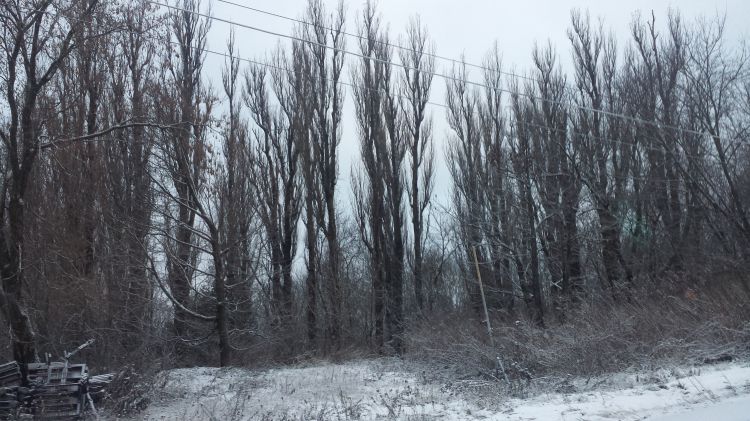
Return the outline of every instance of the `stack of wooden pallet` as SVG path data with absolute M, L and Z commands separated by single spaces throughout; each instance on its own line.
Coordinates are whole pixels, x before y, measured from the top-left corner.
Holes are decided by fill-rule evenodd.
M 96 400 L 103 398 L 105 394 L 106 388 L 111 384 L 114 379 L 114 374 L 104 374 L 102 375 L 89 376 L 88 381 L 87 390 L 92 397 Z
M 47 354 L 47 363 L 31 363 L 26 366 L 26 372 L 22 373 L 20 365 L 16 361 L 0 365 L 0 420 L 15 419 L 19 414 L 32 415 L 35 420 L 79 420 L 87 409 L 98 418 L 92 394 L 102 396 L 107 385 L 113 381 L 113 375 L 109 374 L 89 377 L 88 367 L 84 364 L 72 364 L 68 361 L 73 355 L 92 344 L 94 340 L 90 340 L 71 352 L 65 352 L 63 362 L 48 362 L 51 356 Z
M 14 361 L 9 363 L 0 365 L 0 420 L 10 419 L 16 415 L 19 402 L 18 392 L 21 385 L 22 377 L 19 364 Z
M 22 375 L 21 376 L 20 366 L 17 362 L 13 361 L 5 364 L 0 365 L 0 387 L 17 387 L 21 385 Z
M 28 380 L 33 389 L 33 412 L 36 418 L 61 420 L 70 419 L 77 419 L 82 415 L 85 404 L 86 394 L 85 387 L 88 377 L 88 367 L 84 364 L 70 364 L 66 362 L 53 362 L 48 364 L 38 363 L 28 365 Z

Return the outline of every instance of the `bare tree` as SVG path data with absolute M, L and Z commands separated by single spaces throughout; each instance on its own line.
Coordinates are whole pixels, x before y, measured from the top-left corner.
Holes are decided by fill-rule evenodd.
M 183 0 L 181 10 L 170 12 L 170 33 L 166 41 L 166 64 L 168 76 L 160 100 L 161 112 L 169 113 L 162 118 L 178 126 L 163 141 L 161 162 L 166 168 L 171 187 L 161 184 L 159 189 L 165 194 L 166 207 L 176 206 L 176 215 L 169 208 L 163 212 L 166 222 L 164 229 L 168 267 L 167 282 L 175 300 L 182 304 L 174 309 L 174 334 L 181 339 L 188 339 L 190 315 L 183 309 L 190 304 L 191 293 L 196 267 L 196 260 L 200 250 L 196 248 L 196 220 L 198 204 L 194 201 L 205 180 L 207 144 L 205 123 L 209 117 L 206 109 L 209 98 L 201 82 L 201 73 L 205 57 L 204 49 L 211 20 L 199 18 L 200 4 L 198 0 Z M 183 346 L 178 346 L 178 352 L 184 354 Z
M 582 185 L 579 174 L 576 170 L 577 159 L 568 127 L 568 108 L 564 105 L 567 100 L 566 79 L 556 64 L 557 58 L 550 45 L 543 49 L 535 48 L 533 53 L 535 86 L 527 89 L 542 100 L 532 99 L 531 104 L 533 114 L 529 122 L 531 131 L 534 135 L 532 140 L 533 168 L 533 179 L 544 215 L 540 224 L 543 254 L 547 257 L 547 266 L 551 276 L 552 293 L 561 292 L 574 301 L 580 298 L 582 291 L 582 279 L 577 223 L 577 216 Z
M 540 326 L 544 326 L 545 309 L 544 294 L 540 271 L 538 229 L 538 205 L 534 197 L 534 187 L 532 183 L 533 159 L 533 140 L 538 129 L 529 123 L 533 118 L 533 110 L 531 104 L 521 99 L 518 85 L 511 88 L 514 92 L 512 99 L 515 129 L 511 137 L 511 158 L 519 194 L 519 203 L 523 211 L 523 228 L 521 241 L 528 257 L 527 261 L 524 265 L 524 274 L 521 285 L 527 309 L 531 311 L 532 319 Z
M 315 253 L 311 253 L 312 231 L 322 232 L 326 244 L 327 258 L 325 278 L 327 282 L 325 289 L 328 320 L 326 325 L 331 346 L 340 347 L 342 321 L 341 282 L 340 275 L 341 253 L 338 236 L 337 219 L 336 187 L 338 179 L 338 148 L 341 138 L 341 124 L 343 101 L 343 91 L 340 82 L 344 61 L 344 21 L 345 17 L 343 1 L 339 3 L 333 16 L 329 18 L 321 0 L 309 0 L 305 16 L 308 23 L 302 30 L 302 35 L 309 54 L 311 64 L 306 78 L 312 93 L 310 106 L 314 116 L 310 129 L 310 153 L 313 158 L 308 161 L 317 167 L 313 170 L 306 170 L 307 176 L 315 178 L 315 182 L 308 186 L 308 191 L 316 191 L 315 200 L 315 218 L 317 226 L 315 230 L 308 228 L 308 266 L 312 264 L 317 271 L 314 278 L 308 279 L 308 285 L 316 284 L 322 274 L 321 267 L 313 262 L 318 256 L 316 245 Z M 306 217 L 306 224 L 313 223 Z
M 434 157 L 432 135 L 432 119 L 426 113 L 435 68 L 433 48 L 429 43 L 427 32 L 419 20 L 419 18 L 411 21 L 407 28 L 406 47 L 400 51 L 400 57 L 404 72 L 401 78 L 402 94 L 406 99 L 404 110 L 404 118 L 408 133 L 407 146 L 410 168 L 409 193 L 413 240 L 413 274 L 414 292 L 417 306 L 420 311 L 424 309 L 424 294 L 423 256 L 429 225 L 425 214 L 432 197 L 434 168 Z
M 479 262 L 491 266 L 492 278 L 484 278 L 490 308 L 497 308 L 509 312 L 513 310 L 515 298 L 514 277 L 512 271 L 512 262 L 520 258 L 514 245 L 512 239 L 516 232 L 514 208 L 517 208 L 512 178 L 511 152 L 509 142 L 510 138 L 504 108 L 504 92 L 502 60 L 496 44 L 484 61 L 484 83 L 487 87 L 481 96 L 482 101 L 478 110 L 481 138 L 481 144 L 484 151 L 484 161 L 483 179 L 487 186 L 483 198 L 486 215 L 484 225 L 487 234 L 485 254 L 488 262 Z
M 406 133 L 395 91 L 391 62 L 392 52 L 387 36 L 380 27 L 380 21 L 372 4 L 368 2 L 363 12 L 360 33 L 360 52 L 363 57 L 358 65 L 352 67 L 355 104 L 365 180 L 359 180 L 359 186 L 355 187 L 361 236 L 368 249 L 373 282 L 375 333 L 378 346 L 389 345 L 398 353 L 402 352 L 403 310 L 404 236 L 403 204 L 404 186 L 402 167 L 406 152 Z
M 578 169 L 595 205 L 600 227 L 602 261 L 604 268 L 604 279 L 608 282 L 612 295 L 617 299 L 628 293 L 633 276 L 621 250 L 621 223 L 618 219 L 619 208 L 624 205 L 624 196 L 632 159 L 632 136 L 624 120 L 615 116 L 624 112 L 623 100 L 616 88 L 617 67 L 616 44 L 613 38 L 605 36 L 602 27 L 592 28 L 589 17 L 574 11 L 571 16 L 571 28 L 567 33 L 573 47 L 575 69 L 576 93 L 574 99 L 579 111 L 573 118 L 573 127 L 576 134 L 576 147 L 581 160 Z
M 698 127 L 710 137 L 723 186 L 711 181 L 712 175 L 703 171 L 694 171 L 692 177 L 698 177 L 702 195 L 711 207 L 730 220 L 732 225 L 741 235 L 742 240 L 746 244 L 741 248 L 747 251 L 747 243 L 750 239 L 750 217 L 748 213 L 748 205 L 741 192 L 741 188 L 738 184 L 740 177 L 736 165 L 739 149 L 738 143 L 734 140 L 747 136 L 747 125 L 737 124 L 744 120 L 740 117 L 741 108 L 737 106 L 737 98 L 747 98 L 747 51 L 741 50 L 734 55 L 729 52 L 724 39 L 725 22 L 723 18 L 718 18 L 714 21 L 700 21 L 687 53 L 687 62 L 685 72 L 688 87 L 686 101 L 692 115 L 699 123 Z M 692 165 L 693 169 L 699 169 L 698 165 Z M 746 260 L 748 255 L 743 251 Z
M 631 88 L 638 93 L 628 102 L 634 115 L 643 120 L 662 123 L 665 128 L 661 129 L 654 124 L 645 124 L 637 128 L 648 164 L 644 185 L 638 188 L 651 197 L 654 205 L 653 215 L 645 220 L 660 221 L 668 239 L 667 244 L 652 245 L 651 251 L 655 257 L 659 249 L 672 250 L 665 269 L 682 271 L 684 254 L 682 231 L 683 223 L 682 182 L 678 168 L 681 157 L 679 140 L 680 132 L 671 128 L 681 123 L 679 96 L 679 88 L 686 59 L 686 48 L 683 29 L 679 15 L 669 14 L 669 33 L 660 35 L 655 28 L 655 18 L 652 13 L 652 19 L 644 24 L 638 16 L 631 25 L 634 49 L 639 60 L 630 59 Z M 652 226 L 651 230 L 658 230 L 658 226 Z M 641 185 L 641 180 L 633 180 Z
M 482 186 L 486 155 L 481 142 L 478 115 L 478 94 L 467 87 L 466 66 L 464 65 L 459 69 L 454 69 L 451 80 L 447 84 L 446 100 L 448 108 L 447 119 L 452 132 L 446 151 L 446 158 L 453 182 L 453 210 L 457 220 L 458 240 L 461 245 L 465 273 L 470 274 L 475 252 L 480 265 L 483 280 L 492 278 L 486 264 L 485 252 L 482 248 L 484 241 L 485 207 Z M 477 282 L 470 276 L 465 276 L 465 285 L 469 295 L 470 303 L 477 315 L 482 318 L 481 299 Z
M 248 127 L 241 117 L 242 104 L 241 100 L 242 88 L 240 80 L 240 61 L 235 47 L 236 37 L 233 31 L 227 44 L 228 57 L 222 72 L 222 83 L 225 95 L 228 101 L 228 110 L 222 135 L 224 164 L 223 177 L 217 181 L 221 183 L 219 214 L 220 219 L 219 228 L 221 239 L 224 246 L 224 255 L 226 271 L 226 293 L 230 332 L 235 336 L 249 331 L 254 321 L 252 315 L 252 293 L 255 269 L 253 251 L 255 246 L 254 223 L 256 199 L 252 186 L 253 168 L 252 152 Z
M 300 146 L 307 143 L 307 126 L 302 105 L 305 81 L 298 62 L 291 63 L 280 50 L 277 55 L 277 69 L 295 69 L 291 70 L 275 70 L 272 79 L 273 92 L 279 108 L 272 106 L 265 69 L 253 67 L 246 76 L 246 102 L 256 126 L 252 180 L 253 192 L 259 199 L 258 212 L 265 227 L 271 263 L 271 306 L 276 319 L 288 324 L 292 309 L 292 267 L 297 245 L 297 227 L 301 210 L 301 193 L 299 169 Z
M 122 317 L 121 321 L 112 320 L 123 334 L 122 346 L 129 350 L 141 343 L 136 337 L 143 336 L 144 326 L 150 325 L 151 303 L 153 291 L 147 277 L 147 256 L 143 246 L 147 241 L 148 228 L 154 206 L 149 164 L 154 149 L 153 134 L 145 127 L 134 127 L 120 131 L 117 141 L 103 142 L 103 159 L 105 163 L 104 187 L 107 192 L 110 212 L 104 217 L 105 223 L 112 226 L 109 250 L 122 257 L 113 256 L 114 262 L 105 272 L 111 281 L 109 302 L 111 306 L 109 313 L 112 318 Z M 157 45 L 153 38 L 156 28 L 161 22 L 158 18 L 152 17 L 145 6 L 137 4 L 123 11 L 123 31 L 119 33 L 115 41 L 120 54 L 110 54 L 106 59 L 106 71 L 112 76 L 110 96 L 105 96 L 109 111 L 105 116 L 112 124 L 125 121 L 145 121 L 147 116 L 152 114 L 152 104 L 146 92 L 155 87 L 157 73 L 150 64 L 157 58 Z
M 2 218 L 3 227 L 0 242 L 0 266 L 3 280 L 0 295 L 0 308 L 9 325 L 12 336 L 14 359 L 23 362 L 31 362 L 35 355 L 34 331 L 23 303 L 24 287 L 24 236 L 26 217 L 24 199 L 33 176 L 33 169 L 38 158 L 40 139 L 46 133 L 41 120 L 38 100 L 60 68 L 78 46 L 76 36 L 92 15 L 98 4 L 96 0 L 86 2 L 78 14 L 69 7 L 79 2 L 54 2 L 50 0 L 31 1 L 4 1 L 0 11 L 0 23 L 2 32 L 4 61 L 7 71 L 4 81 L 9 120 L 0 132 L 4 148 L 4 173 L 2 191 Z
M 503 93 L 506 89 L 502 82 L 502 67 L 499 53 L 496 49 L 486 57 L 484 64 L 484 83 L 486 87 L 483 92 L 470 89 L 467 82 L 466 65 L 454 70 L 451 81 L 447 85 L 448 122 L 453 132 L 446 151 L 446 158 L 453 181 L 453 211 L 456 217 L 458 238 L 461 249 L 461 260 L 464 273 L 464 283 L 470 303 L 478 317 L 484 317 L 475 264 L 479 265 L 479 275 L 487 290 L 489 309 L 511 311 L 514 304 L 514 281 L 518 280 L 522 285 L 525 274 L 518 247 L 514 242 L 517 211 L 515 192 L 510 174 L 512 169 Z

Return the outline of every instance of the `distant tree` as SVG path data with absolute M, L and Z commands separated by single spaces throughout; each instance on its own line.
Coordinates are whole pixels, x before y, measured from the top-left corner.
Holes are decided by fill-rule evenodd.
M 220 237 L 223 243 L 226 272 L 226 290 L 229 331 L 235 336 L 246 336 L 254 322 L 252 302 L 253 298 L 253 287 L 257 264 L 254 251 L 257 246 L 256 219 L 256 204 L 257 198 L 252 188 L 253 166 L 253 158 L 249 130 L 246 122 L 241 118 L 242 104 L 242 85 L 240 77 L 240 61 L 236 49 L 236 35 L 232 32 L 227 43 L 227 57 L 222 73 L 222 84 L 228 104 L 228 108 L 222 133 L 223 170 L 218 171 L 221 175 L 217 181 L 220 185 L 218 212 Z
M 210 110 L 214 100 L 202 83 L 202 70 L 205 57 L 204 50 L 211 20 L 196 15 L 200 12 L 200 3 L 196 0 L 184 0 L 179 11 L 171 11 L 169 15 L 169 31 L 165 44 L 165 71 L 159 93 L 159 118 L 174 125 L 175 129 L 165 134 L 159 145 L 158 167 L 154 173 L 154 180 L 161 199 L 160 218 L 163 222 L 161 227 L 155 228 L 162 239 L 162 247 L 167 263 L 167 284 L 175 305 L 173 323 L 174 333 L 178 340 L 177 352 L 183 358 L 186 353 L 185 341 L 190 341 L 191 334 L 190 321 L 196 319 L 225 323 L 212 316 L 203 316 L 190 309 L 196 275 L 205 275 L 205 270 L 199 266 L 199 255 L 203 253 L 211 255 L 213 251 L 198 244 L 205 241 L 211 246 L 217 241 L 213 232 L 206 234 L 200 232 L 199 222 L 208 222 L 211 216 L 206 208 L 209 203 L 201 203 L 202 196 L 210 187 L 207 172 L 210 146 L 207 137 L 207 126 L 211 117 Z M 223 305 L 222 298 L 216 297 L 218 305 Z M 152 270 L 152 276 L 158 276 L 155 266 Z M 229 356 L 222 353 L 222 362 Z
M 533 152 L 533 140 L 538 129 L 533 124 L 533 111 L 530 103 L 521 99 L 522 92 L 518 92 L 520 88 L 516 85 L 512 88 L 514 92 L 512 102 L 514 121 L 514 130 L 511 136 L 511 158 L 519 196 L 518 201 L 522 211 L 522 234 L 520 241 L 528 256 L 527 260 L 524 265 L 521 287 L 526 305 L 530 311 L 533 319 L 540 327 L 545 325 L 545 304 L 539 260 L 538 204 L 534 196 L 534 187 L 532 183 L 532 174 L 534 161 Z
M 147 266 L 148 234 L 154 206 L 154 197 L 150 174 L 150 164 L 159 131 L 141 125 L 119 131 L 116 140 L 101 142 L 104 165 L 104 187 L 106 200 L 103 222 L 107 227 L 106 246 L 101 249 L 111 251 L 111 265 L 105 265 L 104 276 L 108 280 L 107 297 L 111 324 L 120 332 L 121 346 L 126 350 L 136 350 L 144 341 L 144 331 L 151 331 L 153 288 L 148 278 Z M 113 42 L 118 53 L 102 51 L 106 65 L 104 71 L 111 76 L 111 90 L 103 89 L 105 103 L 101 105 L 107 111 L 103 117 L 110 125 L 127 121 L 148 121 L 155 112 L 149 91 L 155 89 L 158 73 L 151 63 L 158 58 L 156 31 L 163 23 L 163 19 L 152 16 L 147 6 L 137 3 L 123 10 L 123 31 L 118 33 Z
M 623 254 L 621 238 L 622 224 L 619 215 L 625 203 L 625 195 L 633 158 L 633 138 L 626 121 L 616 116 L 625 112 L 623 99 L 617 88 L 617 56 L 616 41 L 611 37 L 605 35 L 602 27 L 592 28 L 588 15 L 575 11 L 571 15 L 571 28 L 567 33 L 573 48 L 576 93 L 572 99 L 579 110 L 573 118 L 573 129 L 576 134 L 576 152 L 580 158 L 578 170 L 595 206 L 600 229 L 601 257 L 604 268 L 604 280 L 608 283 L 611 294 L 616 299 L 621 299 L 629 293 L 632 282 L 632 272 Z
M 360 53 L 363 57 L 358 65 L 353 67 L 354 97 L 364 172 L 363 179 L 355 180 L 355 194 L 358 205 L 358 219 L 361 235 L 370 256 L 370 266 L 373 283 L 375 335 L 378 346 L 389 345 L 398 353 L 402 352 L 403 312 L 403 292 L 405 257 L 404 220 L 403 198 L 404 188 L 403 164 L 406 152 L 406 135 L 403 117 L 397 97 L 391 61 L 392 50 L 387 37 L 380 27 L 380 21 L 372 4 L 368 2 L 363 12 L 360 33 Z
M 638 124 L 637 128 L 639 141 L 648 164 L 646 173 L 642 175 L 643 180 L 634 177 L 633 182 L 638 184 L 639 194 L 649 197 L 645 204 L 652 205 L 639 210 L 646 213 L 645 220 L 655 222 L 648 227 L 651 232 L 665 231 L 667 241 L 664 245 L 655 243 L 659 237 L 652 235 L 650 251 L 652 257 L 663 259 L 661 251 L 668 250 L 666 270 L 682 271 L 685 254 L 683 231 L 685 220 L 682 189 L 683 180 L 678 169 L 681 159 L 680 132 L 671 128 L 681 123 L 680 100 L 679 89 L 686 61 L 686 45 L 684 29 L 678 15 L 670 14 L 668 33 L 662 35 L 657 32 L 655 18 L 645 24 L 638 15 L 631 25 L 634 52 L 627 58 L 626 66 L 629 70 L 630 92 L 634 93 L 628 100 L 631 113 L 642 120 L 661 123 L 666 128 L 661 128 L 656 124 Z M 627 97 L 628 90 L 624 90 L 623 95 Z
M 276 60 L 277 67 L 272 76 L 272 81 L 267 80 L 265 70 L 254 66 L 246 76 L 246 104 L 258 129 L 254 132 L 253 160 L 251 164 L 253 193 L 258 199 L 258 213 L 265 228 L 271 263 L 270 286 L 273 317 L 287 325 L 292 312 L 292 266 L 296 254 L 297 238 L 297 228 L 301 210 L 300 162 L 300 149 L 308 140 L 307 122 L 303 103 L 305 81 L 297 62 L 292 62 L 279 50 Z M 269 92 L 268 84 L 272 85 L 275 100 L 279 105 L 274 108 Z
M 557 297 L 561 292 L 572 301 L 580 299 L 583 289 L 577 221 L 582 185 L 577 167 L 578 163 L 569 129 L 566 80 L 556 63 L 557 59 L 551 45 L 543 49 L 536 48 L 533 53 L 535 86 L 528 87 L 527 91 L 542 99 L 532 99 L 529 125 L 532 135 L 532 180 L 539 196 L 540 210 L 543 214 L 540 224 L 540 243 L 547 262 L 545 266 L 550 273 L 552 284 L 552 293 Z M 559 302 L 555 306 L 561 311 Z
M 451 80 L 446 82 L 447 120 L 452 132 L 446 148 L 446 158 L 453 182 L 452 209 L 455 214 L 457 225 L 456 229 L 461 251 L 461 259 L 466 274 L 465 283 L 471 306 L 478 317 L 482 317 L 481 306 L 478 284 L 472 271 L 475 253 L 480 266 L 483 279 L 494 278 L 490 274 L 491 268 L 487 266 L 486 254 L 483 247 L 484 243 L 485 209 L 483 182 L 486 155 L 481 142 L 478 115 L 478 94 L 468 88 L 466 66 L 462 65 L 460 69 L 454 69 Z
M 727 229 L 736 233 L 735 241 L 739 241 L 737 248 L 745 262 L 750 257 L 747 252 L 750 241 L 750 220 L 748 200 L 741 184 L 748 183 L 741 161 L 747 153 L 737 144 L 748 137 L 748 126 L 750 82 L 748 82 L 748 51 L 743 49 L 733 53 L 725 43 L 725 22 L 723 18 L 699 21 L 687 52 L 685 72 L 687 87 L 685 101 L 690 113 L 694 127 L 709 136 L 715 157 L 710 170 L 696 161 L 695 156 L 690 156 L 690 172 L 682 171 L 694 181 L 693 185 L 712 210 L 725 218 L 728 223 Z M 717 237 L 726 237 L 724 232 Z
M 404 122 L 408 131 L 407 152 L 409 159 L 409 195 L 412 227 L 413 251 L 413 279 L 414 293 L 417 306 L 420 311 L 424 309 L 425 294 L 423 266 L 425 244 L 429 226 L 426 212 L 431 202 L 434 179 L 434 158 L 431 117 L 427 115 L 427 107 L 430 97 L 430 92 L 435 69 L 434 49 L 429 43 L 427 31 L 416 18 L 408 25 L 405 47 L 400 50 L 400 59 L 404 70 L 401 76 L 402 95 L 405 99 L 404 110 Z
M 329 18 L 321 0 L 309 0 L 305 16 L 307 24 L 300 30 L 311 65 L 306 68 L 306 81 L 309 85 L 311 93 L 309 106 L 313 115 L 310 130 L 310 147 L 307 151 L 306 168 L 311 164 L 315 167 L 304 169 L 307 193 L 316 192 L 306 200 L 306 209 L 314 209 L 315 229 L 308 225 L 307 231 L 308 263 L 308 294 L 312 294 L 319 280 L 326 279 L 323 291 L 327 292 L 324 301 L 328 315 L 326 322 L 329 344 L 335 347 L 341 346 L 342 309 L 340 269 L 341 263 L 341 252 L 338 236 L 336 190 L 339 163 L 338 150 L 341 139 L 341 126 L 343 102 L 343 90 L 340 83 L 344 61 L 344 25 L 345 15 L 343 2 L 339 2 L 334 14 Z M 313 230 L 317 239 L 318 232 L 322 233 L 325 242 L 327 254 L 326 272 L 315 261 L 320 258 L 317 241 L 313 245 Z M 304 223 L 312 225 L 311 215 L 307 214 Z M 308 313 L 308 328 L 312 328 L 310 317 L 313 313 Z M 308 295 L 308 306 L 313 299 Z

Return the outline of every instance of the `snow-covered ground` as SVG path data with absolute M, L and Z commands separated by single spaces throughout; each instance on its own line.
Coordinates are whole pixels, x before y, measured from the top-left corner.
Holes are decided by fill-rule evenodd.
M 471 380 L 444 382 L 427 370 L 391 359 L 378 359 L 336 364 L 328 364 L 257 371 L 238 369 L 197 368 L 172 370 L 161 374 L 157 382 L 158 396 L 148 409 L 133 418 L 137 420 L 372 420 L 389 419 L 422 420 L 444 419 L 449 420 L 645 420 L 658 421 L 729 420 L 750 420 L 750 364 L 738 363 L 688 368 L 661 369 L 654 372 L 635 372 L 585 379 L 550 380 L 542 387 L 533 384 L 524 388 L 525 399 L 507 397 L 508 393 L 486 382 Z

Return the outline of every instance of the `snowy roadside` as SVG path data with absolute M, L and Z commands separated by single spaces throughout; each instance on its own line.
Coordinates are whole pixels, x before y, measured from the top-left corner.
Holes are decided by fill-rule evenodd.
M 443 419 L 452 420 L 642 420 L 663 421 L 703 419 L 750 420 L 750 365 L 739 363 L 655 371 L 651 373 L 624 373 L 593 379 L 572 379 L 559 385 L 554 393 L 541 393 L 526 399 L 508 398 L 487 391 L 474 393 L 481 382 L 455 382 L 448 385 L 442 384 L 424 372 L 406 368 L 404 364 L 388 359 L 381 359 L 260 371 L 207 368 L 178 369 L 162 373 L 157 381 L 158 397 L 146 410 L 132 420 L 332 420 L 351 419 L 371 420 L 388 419 L 421 420 Z
M 750 367 L 746 364 L 728 364 L 680 370 L 658 371 L 644 379 L 642 374 L 612 376 L 608 386 L 599 390 L 594 389 L 586 392 L 569 394 L 544 394 L 528 400 L 510 400 L 504 413 L 505 418 L 500 417 L 495 419 L 520 420 L 636 420 L 668 421 L 677 420 L 750 420 Z M 715 416 L 692 418 L 697 414 L 712 414 L 717 411 L 723 411 L 724 416 Z

